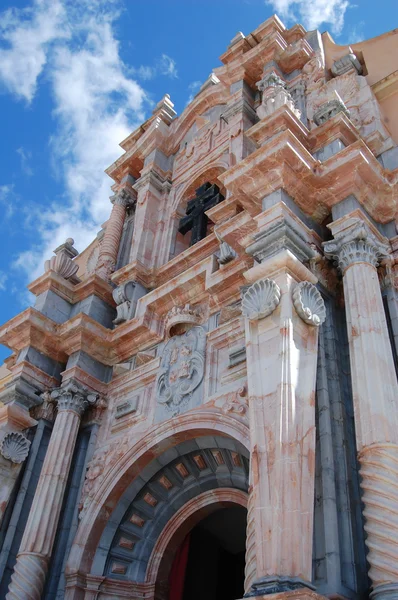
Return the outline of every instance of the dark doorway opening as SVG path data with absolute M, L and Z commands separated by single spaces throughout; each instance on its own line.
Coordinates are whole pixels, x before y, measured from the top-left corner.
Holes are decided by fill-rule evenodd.
M 188 553 L 184 571 L 180 576 L 184 577 L 182 600 L 235 600 L 243 598 L 244 592 L 245 549 L 247 509 L 237 506 L 218 510 L 199 522 L 191 531 L 188 538 L 185 542 L 185 548 L 188 544 Z M 172 597 L 172 589 L 169 600 L 180 600 Z

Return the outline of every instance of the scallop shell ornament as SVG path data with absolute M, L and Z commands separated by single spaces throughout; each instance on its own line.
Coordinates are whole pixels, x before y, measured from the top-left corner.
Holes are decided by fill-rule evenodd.
M 251 320 L 256 320 L 261 319 L 271 314 L 279 304 L 281 296 L 281 292 L 279 286 L 272 280 L 267 278 L 267 279 L 257 281 L 251 285 L 249 289 L 244 294 L 242 300 L 242 315 Z
M 18 432 L 10 432 L 4 437 L 0 447 L 0 452 L 3 457 L 10 460 L 14 463 L 19 464 L 23 462 L 27 457 L 29 453 L 30 441 L 22 434 Z
M 318 327 L 325 321 L 326 315 L 325 305 L 322 297 L 318 289 L 311 283 L 307 281 L 303 281 L 296 285 L 292 295 L 294 307 L 303 321 L 310 325 Z

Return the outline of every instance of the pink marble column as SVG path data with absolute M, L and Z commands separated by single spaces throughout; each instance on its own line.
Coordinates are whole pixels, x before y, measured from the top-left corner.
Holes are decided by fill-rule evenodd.
M 101 244 L 96 270 L 97 274 L 103 279 L 108 280 L 115 268 L 126 212 L 127 206 L 134 203 L 132 197 L 126 189 L 121 189 L 111 199 L 113 206 L 110 217 L 107 224 L 103 240 Z
M 253 268 L 245 275 L 255 281 L 244 294 L 242 300 L 242 310 L 245 317 L 251 446 L 250 491 L 248 511 L 245 594 L 256 595 L 290 591 L 299 588 L 311 587 L 315 457 L 315 392 L 318 334 L 318 328 L 325 318 L 325 307 L 321 296 L 314 284 L 316 278 L 287 250 Z
M 365 523 L 369 553 L 367 559 L 370 565 L 369 575 L 372 582 L 372 598 L 379 600 L 398 598 L 398 388 L 391 347 L 376 267 L 379 261 L 388 255 L 389 249 L 375 232 L 363 220 L 346 217 L 334 222 L 329 226 L 334 235 L 334 240 L 325 244 L 325 254 L 337 260 L 343 275 L 349 345 L 357 443 L 361 468 Z
M 40 600 L 44 587 L 50 558 L 54 542 L 77 435 L 82 414 L 89 405 L 95 402 L 97 395 L 86 392 L 72 383 L 51 392 L 51 398 L 58 403 L 58 411 L 48 448 L 18 554 L 7 596 L 7 600 Z

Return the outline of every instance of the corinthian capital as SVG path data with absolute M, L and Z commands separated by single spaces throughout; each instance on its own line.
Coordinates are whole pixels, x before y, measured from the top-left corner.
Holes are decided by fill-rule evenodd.
M 334 240 L 323 244 L 326 256 L 336 261 L 342 273 L 351 265 L 357 263 L 364 262 L 376 267 L 382 259 L 389 257 L 389 247 L 379 241 L 376 237 L 364 223 L 358 222 L 346 231 L 337 234 Z
M 110 199 L 112 204 L 117 205 L 119 205 L 125 208 L 130 205 L 134 204 L 136 199 L 132 196 L 128 190 L 124 188 L 116 192 Z
M 58 403 L 58 411 L 74 411 L 81 417 L 85 411 L 89 406 L 94 404 L 98 398 L 98 394 L 92 393 L 80 386 L 78 386 L 74 383 L 69 383 L 64 387 L 52 390 L 50 394 L 50 399 Z

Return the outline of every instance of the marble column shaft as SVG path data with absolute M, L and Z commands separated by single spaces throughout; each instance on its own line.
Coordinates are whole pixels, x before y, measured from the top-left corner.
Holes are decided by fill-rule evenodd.
M 49 562 L 53 547 L 77 436 L 82 415 L 87 406 L 95 401 L 96 395 L 88 393 L 73 385 L 54 390 L 51 395 L 54 400 L 58 400 L 58 412 L 34 497 L 17 558 L 7 596 L 7 600 L 40 600 L 44 588 Z
M 254 283 L 244 295 L 242 305 L 245 316 L 251 446 L 250 495 L 248 509 L 246 576 L 245 590 L 247 594 L 278 592 L 306 585 L 311 588 L 315 458 L 315 393 L 318 335 L 318 327 L 324 318 L 324 313 L 319 322 L 309 324 L 300 317 L 293 299 L 294 291 L 301 279 L 309 278 L 306 284 L 325 310 L 319 293 L 311 282 L 317 280 L 289 251 L 283 251 L 268 267 L 266 262 L 253 269 L 263 276 L 269 273 L 270 280 L 280 292 L 280 301 L 273 311 L 261 318 L 250 318 L 250 311 L 245 309 L 251 290 L 261 297 L 261 280 Z
M 398 388 L 392 352 L 376 266 L 380 260 L 388 256 L 388 249 L 364 222 L 343 219 L 330 224 L 335 240 L 325 244 L 325 254 L 337 261 L 342 272 L 346 307 L 357 444 L 361 469 L 365 523 L 369 553 L 367 559 L 370 565 L 369 575 L 372 581 L 372 598 L 383 600 L 398 598 Z
M 128 205 L 133 203 L 132 197 L 126 190 L 121 190 L 111 198 L 113 205 L 110 217 L 107 224 L 103 240 L 101 243 L 96 272 L 104 279 L 109 279 L 115 267 L 126 214 L 126 210 Z

